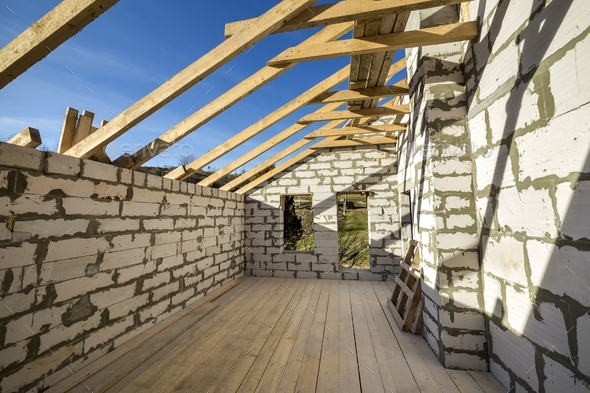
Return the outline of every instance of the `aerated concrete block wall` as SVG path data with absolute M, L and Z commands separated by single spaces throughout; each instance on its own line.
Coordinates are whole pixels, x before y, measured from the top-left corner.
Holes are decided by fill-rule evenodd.
M 480 241 L 485 311 L 489 318 L 490 371 L 512 392 L 589 392 L 590 383 L 590 76 L 588 65 L 590 46 L 590 2 L 574 0 L 538 0 L 488 1 L 472 1 L 468 9 L 471 19 L 480 19 L 481 33 L 477 40 L 464 44 L 466 81 L 468 98 L 468 125 L 473 141 L 474 177 Z
M 196 300 L 225 282 L 243 274 L 243 255 L 244 205 L 242 196 L 102 164 L 0 143 L 0 373 L 0 392 L 40 391 L 52 385 Z
M 412 111 L 406 132 L 400 136 L 398 170 L 399 192 L 407 192 L 412 216 L 413 237 L 420 242 L 425 334 L 426 340 L 445 367 L 478 370 L 488 370 L 486 329 L 478 257 L 478 239 L 472 174 L 473 170 L 469 132 L 466 126 L 467 103 L 463 70 L 463 52 L 459 43 L 413 49 L 406 51 L 410 92 L 409 100 Z M 411 14 L 407 29 L 414 29 L 459 21 L 459 14 L 456 5 Z
M 246 197 L 246 275 L 312 278 L 390 280 L 398 273 L 401 252 L 396 173 L 395 164 L 395 148 L 385 146 L 379 149 L 368 148 L 332 149 L 315 154 L 281 174 L 276 179 L 265 183 Z M 371 270 L 340 270 L 338 266 L 337 193 L 353 191 L 369 191 L 368 203 L 370 251 Z M 315 250 L 311 252 L 285 252 L 283 248 L 283 212 L 280 205 L 282 195 L 311 194 L 314 213 L 314 228 Z

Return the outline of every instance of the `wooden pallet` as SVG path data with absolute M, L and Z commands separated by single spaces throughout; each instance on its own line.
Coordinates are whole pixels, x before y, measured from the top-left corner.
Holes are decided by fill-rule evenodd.
M 403 331 L 410 331 L 416 334 L 422 334 L 423 328 L 423 320 L 422 309 L 423 307 L 421 285 L 421 275 L 419 270 L 420 262 L 419 251 L 417 248 L 418 242 L 415 240 L 411 240 L 404 259 L 401 264 L 401 270 L 395 281 L 392 297 L 388 301 L 388 306 L 398 324 Z

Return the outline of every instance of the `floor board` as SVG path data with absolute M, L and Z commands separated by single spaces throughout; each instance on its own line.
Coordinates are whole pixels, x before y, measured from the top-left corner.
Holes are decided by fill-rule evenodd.
M 130 350 L 112 361 L 102 361 L 102 369 L 95 366 L 86 381 L 66 380 L 59 385 L 72 387 L 69 392 L 83 391 L 86 386 L 94 392 L 179 392 L 192 393 L 239 392 L 243 393 L 262 392 L 382 393 L 443 392 L 464 393 L 468 392 L 497 393 L 506 391 L 489 373 L 449 370 L 443 368 L 422 338 L 400 330 L 390 313 L 386 301 L 391 292 L 390 286 L 384 282 L 244 277 L 239 284 L 217 299 L 195 308 L 156 334 L 144 334 Z

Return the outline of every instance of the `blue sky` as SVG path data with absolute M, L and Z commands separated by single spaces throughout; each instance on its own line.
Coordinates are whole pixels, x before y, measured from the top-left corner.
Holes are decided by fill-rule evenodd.
M 258 16 L 274 6 L 278 0 L 259 0 L 248 2 L 233 0 L 222 2 L 189 1 L 122 0 L 108 11 L 0 91 L 0 137 L 10 137 L 26 127 L 38 128 L 46 145 L 57 145 L 66 107 L 95 112 L 94 126 L 98 126 L 101 119 L 110 120 L 223 41 L 224 23 Z M 272 82 L 261 88 L 179 142 L 173 150 L 151 160 L 147 165 L 178 165 L 178 153 L 200 156 L 283 105 L 350 62 L 349 56 L 337 59 L 301 63 Z M 154 139 L 265 65 L 267 61 L 289 47 L 296 45 L 320 29 L 315 29 L 271 35 L 259 42 L 247 53 L 243 53 L 142 122 L 111 144 L 107 151 L 112 158 L 118 157 L 122 149 L 136 149 Z M 60 0 L 29 1 L 17 0 L 4 0 L 0 12 L 0 45 L 4 46 L 58 4 Z M 306 106 L 211 164 L 211 168 L 220 168 L 292 124 L 303 115 L 317 110 L 319 106 Z M 281 150 L 324 123 L 316 123 L 246 165 L 248 169 Z M 346 82 L 337 89 L 347 88 Z

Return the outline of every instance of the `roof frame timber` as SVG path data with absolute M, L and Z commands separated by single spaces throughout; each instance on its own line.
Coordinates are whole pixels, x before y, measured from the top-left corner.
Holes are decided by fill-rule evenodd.
M 284 67 L 280 68 L 266 66 L 241 82 L 182 121 L 136 152 L 132 156 L 124 155 L 114 160 L 115 165 L 128 168 L 136 168 L 144 164 L 170 146 L 199 128 L 242 99 L 297 65 L 297 63 L 292 63 Z M 301 43 L 296 47 L 303 47 L 336 40 L 348 32 L 353 28 L 353 24 L 349 22 L 332 26 L 320 31 Z
M 308 104 L 324 104 L 334 102 L 346 102 L 360 100 L 366 100 L 376 98 L 381 98 L 398 95 L 409 95 L 409 90 L 407 84 L 403 83 L 398 83 L 391 85 L 347 90 L 328 92 L 321 94 Z
M 0 50 L 0 90 L 39 61 L 51 53 L 53 49 L 58 47 L 116 4 L 119 0 L 64 0 Z
M 359 119 L 364 117 L 385 116 L 389 115 L 408 114 L 410 113 L 409 105 L 393 105 L 395 106 L 360 109 L 352 111 L 348 110 L 317 113 L 313 113 L 305 116 L 296 122 L 299 124 L 305 124 L 315 122 L 332 120 L 336 120 Z
M 331 140 L 325 140 L 314 145 L 310 148 L 315 150 L 320 149 L 332 148 L 351 147 L 361 147 L 381 145 L 388 144 L 394 144 L 397 142 L 397 138 L 388 137 L 384 137 L 359 138 L 339 140 L 329 141 Z
M 174 76 L 166 82 L 125 110 L 108 123 L 68 150 L 65 154 L 81 158 L 87 158 L 91 156 L 103 146 L 109 143 L 171 101 L 254 44 L 314 3 L 317 0 L 283 0 L 257 19 L 257 21 L 230 38 L 226 40 Z
M 203 180 L 197 185 L 205 186 L 209 186 L 219 179 L 255 158 L 269 149 L 307 127 L 310 124 L 298 124 L 296 123 L 263 143 L 253 150 L 245 154 Z M 397 62 L 389 68 L 386 78 L 388 80 L 400 71 L 405 68 L 406 64 L 405 58 Z M 338 108 L 343 103 L 338 102 L 325 105 L 314 113 L 328 113 Z M 329 124 L 334 127 L 342 122 L 336 121 Z M 323 92 L 316 97 L 323 96 Z
M 461 3 L 471 0 L 391 0 L 385 1 L 363 0 L 357 0 L 353 1 L 344 1 L 311 7 L 305 10 L 272 33 L 279 33 L 293 31 L 343 22 L 379 17 L 385 14 L 410 12 L 416 10 Z M 230 37 L 255 21 L 255 18 L 228 23 L 225 26 L 225 37 Z
M 355 38 L 322 44 L 306 50 L 296 50 L 290 47 L 280 55 L 268 61 L 266 65 L 279 67 L 294 61 L 300 62 L 333 58 L 337 57 L 348 56 L 352 53 L 356 55 L 391 51 L 401 49 L 454 42 L 474 39 L 479 35 L 478 22 L 461 22 L 417 30 L 366 37 L 361 39 Z
M 330 89 L 346 80 L 349 74 L 350 66 L 349 64 L 332 75 L 317 84 L 289 102 L 257 122 L 232 137 L 220 145 L 216 147 L 188 165 L 178 167 L 165 176 L 167 178 L 183 180 L 189 177 L 196 171 L 202 168 L 260 133 L 266 129 L 302 107 L 318 95 Z
M 266 170 L 279 161 L 285 158 L 305 146 L 312 143 L 315 144 L 321 142 L 316 139 L 307 139 L 310 133 L 301 140 L 289 146 L 281 151 L 222 187 L 219 189 L 230 191 L 254 176 Z M 282 172 L 296 163 L 312 154 L 316 153 L 317 149 L 308 148 L 280 165 L 246 184 L 239 189 L 236 193 L 245 193 L 267 180 Z M 327 137 L 321 141 L 336 141 L 341 137 Z M 341 121 L 334 121 L 325 125 L 328 127 L 335 127 Z M 367 117 L 360 120 L 363 123 L 368 122 L 371 118 Z M 392 102 L 397 103 L 398 96 L 387 104 Z
M 322 137 L 332 137 L 347 136 L 380 133 L 385 133 L 402 132 L 406 130 L 406 124 L 388 124 L 386 125 L 355 127 L 331 128 L 321 128 L 305 136 L 304 139 L 314 139 Z

